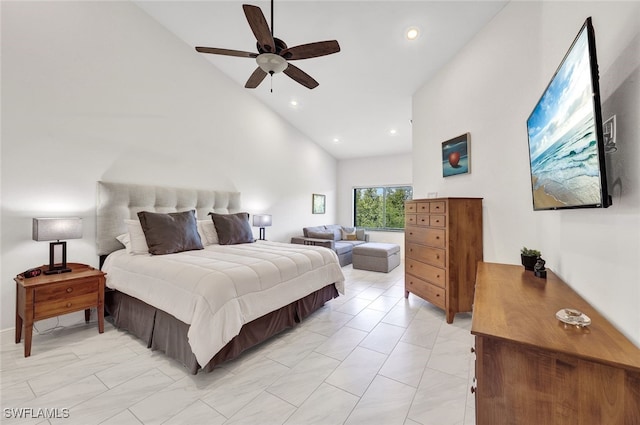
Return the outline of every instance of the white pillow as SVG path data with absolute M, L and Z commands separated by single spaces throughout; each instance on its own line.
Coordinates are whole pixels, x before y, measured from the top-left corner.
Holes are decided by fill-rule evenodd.
M 219 244 L 219 241 L 216 229 L 212 219 L 211 218 L 208 220 L 198 220 L 198 230 L 201 236 L 202 241 L 203 245 L 211 245 L 215 244 L 215 245 Z
M 116 237 L 117 240 L 124 245 L 127 252 L 127 253 L 131 254 L 131 245 L 130 240 L 129 233 L 125 233 L 120 235 Z
M 143 254 L 148 254 L 149 250 L 143 230 L 139 220 L 135 219 L 125 219 L 124 221 L 127 226 L 129 235 L 130 243 L 131 247 L 129 253 L 134 255 Z

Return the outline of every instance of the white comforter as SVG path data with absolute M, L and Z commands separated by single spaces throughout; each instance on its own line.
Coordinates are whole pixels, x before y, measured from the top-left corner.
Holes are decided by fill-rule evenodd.
M 242 325 L 303 297 L 333 282 L 341 294 L 344 290 L 344 277 L 335 252 L 327 248 L 262 241 L 250 244 L 228 245 L 209 245 L 204 249 L 160 256 L 144 255 L 131 255 L 122 250 L 112 253 L 104 263 L 103 270 L 107 273 L 106 282 L 107 286 L 132 296 L 169 313 L 190 326 L 188 333 L 189 344 L 199 364 L 203 366 L 228 342 L 238 334 Z

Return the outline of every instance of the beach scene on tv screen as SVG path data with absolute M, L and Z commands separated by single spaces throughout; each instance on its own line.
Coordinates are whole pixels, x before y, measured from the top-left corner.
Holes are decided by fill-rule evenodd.
M 587 30 L 583 29 L 576 42 L 527 121 L 531 167 L 534 209 L 558 208 L 585 205 L 601 204 L 600 173 L 596 135 L 587 35 Z

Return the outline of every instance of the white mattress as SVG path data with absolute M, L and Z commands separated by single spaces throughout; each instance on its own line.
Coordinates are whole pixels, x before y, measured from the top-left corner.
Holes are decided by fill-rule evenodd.
M 238 334 L 242 325 L 303 297 L 333 282 L 340 293 L 344 293 L 344 277 L 335 252 L 327 248 L 262 241 L 250 244 L 228 245 L 209 245 L 204 249 L 160 256 L 127 254 L 125 250 L 116 251 L 109 255 L 104 264 L 107 286 L 137 298 L 172 315 L 190 326 L 188 332 L 189 344 L 200 365 L 204 365 L 228 342 Z

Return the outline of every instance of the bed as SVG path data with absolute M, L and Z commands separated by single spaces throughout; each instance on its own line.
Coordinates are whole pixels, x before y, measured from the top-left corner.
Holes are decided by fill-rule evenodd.
M 265 241 L 246 241 L 247 235 L 235 241 L 235 227 L 228 231 L 221 224 L 238 221 L 244 231 L 248 225 L 248 216 L 240 210 L 240 193 L 162 187 L 106 182 L 97 182 L 97 248 L 102 270 L 107 273 L 106 283 L 105 308 L 109 320 L 118 328 L 129 332 L 146 342 L 149 349 L 158 350 L 180 362 L 194 375 L 200 370 L 211 371 L 216 365 L 236 357 L 245 350 L 298 323 L 343 291 L 344 277 L 335 253 L 325 248 Z M 171 233 L 170 226 L 181 220 L 178 230 L 194 243 L 202 242 L 202 246 L 194 247 Z M 169 240 L 170 251 L 164 251 Z

